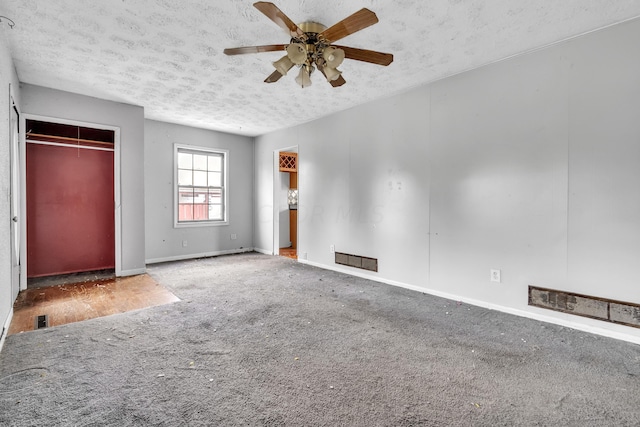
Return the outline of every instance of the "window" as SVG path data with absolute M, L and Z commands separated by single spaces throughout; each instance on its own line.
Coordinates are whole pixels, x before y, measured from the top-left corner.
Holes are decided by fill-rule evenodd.
M 224 150 L 216 150 L 175 144 L 176 172 L 176 226 L 187 225 L 221 225 L 227 223 L 227 162 L 228 152 Z

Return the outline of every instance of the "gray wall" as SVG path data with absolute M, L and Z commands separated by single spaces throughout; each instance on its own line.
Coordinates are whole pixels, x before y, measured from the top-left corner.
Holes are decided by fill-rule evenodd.
M 145 198 L 146 256 L 147 262 L 156 262 L 233 252 L 253 248 L 253 200 L 253 138 L 160 122 L 145 120 Z M 174 213 L 173 209 L 174 197 L 174 143 L 203 147 L 229 150 L 229 181 L 228 185 L 229 203 L 229 224 L 224 226 L 188 227 L 174 228 Z M 231 240 L 231 234 L 236 234 L 237 240 Z M 183 247 L 183 241 L 187 241 L 187 247 Z
M 23 84 L 22 89 L 22 109 L 24 113 L 120 127 L 120 155 L 121 225 L 121 265 L 122 275 L 137 274 L 145 271 L 144 182 L 144 109 L 140 107 L 93 98 L 37 86 Z
M 406 93 L 287 130 L 256 138 L 255 247 L 270 253 L 273 239 L 273 149 L 298 144 L 300 156 L 299 255 L 313 264 L 359 274 L 363 271 L 335 266 L 328 246 L 334 243 L 338 251 L 379 258 L 379 272 L 368 275 L 382 281 L 507 311 L 640 342 L 640 330 L 534 308 L 527 306 L 527 285 L 535 285 L 640 303 L 640 191 L 640 57 L 636 48 L 640 35 L 640 20 L 634 20 L 518 57 L 448 78 Z M 490 282 L 490 269 L 501 269 L 502 283 Z M 331 137 L 326 137 L 326 128 L 332 128 Z
M 18 104 L 20 103 L 20 91 L 14 66 L 4 37 L 0 37 L 0 216 L 3 220 L 3 225 L 0 229 L 0 273 L 0 332 L 7 321 L 13 305 L 13 299 L 11 293 L 11 279 L 10 224 L 8 220 L 10 216 L 10 109 L 9 87 L 12 86 L 14 95 Z

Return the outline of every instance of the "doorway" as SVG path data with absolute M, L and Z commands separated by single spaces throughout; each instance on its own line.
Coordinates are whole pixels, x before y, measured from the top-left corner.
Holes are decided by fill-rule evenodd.
M 27 267 L 26 271 L 28 279 L 80 272 L 114 270 L 116 262 L 115 219 L 114 203 L 115 197 L 114 172 L 115 130 L 94 128 L 64 123 L 57 123 L 30 119 L 26 121 L 26 169 Z
M 274 254 L 297 260 L 298 240 L 298 177 L 299 165 L 297 147 L 291 147 L 286 149 L 277 150 L 274 154 L 276 162 L 274 166 Z

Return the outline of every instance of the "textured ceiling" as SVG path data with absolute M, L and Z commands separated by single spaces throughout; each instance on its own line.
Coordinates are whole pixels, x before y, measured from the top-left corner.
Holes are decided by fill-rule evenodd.
M 227 47 L 289 43 L 288 35 L 254 7 L 251 0 L 115 0 L 99 1 L 73 0 L 0 0 L 0 13 L 16 22 L 12 30 L 4 20 L 0 25 L 0 34 L 8 40 L 20 81 L 145 107 L 146 118 L 247 135 L 257 135 L 311 120 L 432 81 L 640 15 L 640 0 L 363 0 L 281 0 L 274 3 L 295 22 L 314 21 L 330 26 L 365 6 L 378 14 L 379 23 L 340 40 L 339 44 L 395 54 L 394 61 L 388 68 L 347 59 L 340 67 L 348 84 L 338 88 L 331 87 L 318 72 L 312 75 L 313 86 L 303 89 L 295 85 L 293 71 L 272 85 L 262 82 L 273 70 L 271 63 L 283 56 L 279 51 L 228 57 L 221 52 Z

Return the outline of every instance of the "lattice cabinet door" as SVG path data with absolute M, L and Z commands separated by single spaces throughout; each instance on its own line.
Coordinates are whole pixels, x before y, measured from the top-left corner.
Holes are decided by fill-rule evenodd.
M 294 152 L 280 152 L 279 163 L 279 170 L 282 172 L 297 172 L 297 166 L 298 154 Z

